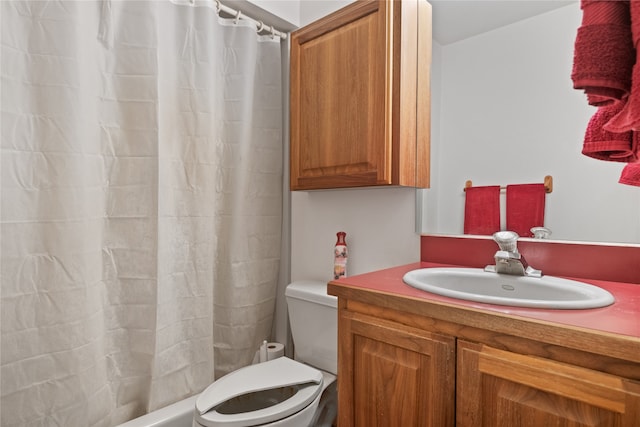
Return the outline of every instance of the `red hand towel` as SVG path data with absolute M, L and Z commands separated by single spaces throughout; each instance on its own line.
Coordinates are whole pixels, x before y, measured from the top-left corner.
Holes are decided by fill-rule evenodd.
M 468 234 L 491 235 L 500 230 L 500 186 L 481 186 L 479 187 L 470 187 L 465 189 L 465 204 L 464 233 Z
M 629 185 L 636 186 L 640 187 L 640 163 L 636 162 L 637 163 L 630 163 L 625 166 L 622 171 L 621 176 L 618 183 Z
M 544 226 L 544 216 L 546 189 L 543 184 L 520 184 L 518 185 L 508 185 L 506 192 L 506 226 L 507 230 L 513 231 L 522 237 L 532 237 L 533 235 L 530 230 L 533 227 Z
M 575 89 L 583 89 L 587 95 L 589 104 L 598 106 L 605 105 L 621 99 L 628 94 L 631 87 L 631 74 L 635 58 L 634 48 L 631 35 L 631 25 L 629 1 L 605 1 L 583 0 L 581 6 L 583 13 L 582 25 L 578 30 L 574 47 L 574 62 L 571 76 Z
M 619 133 L 629 131 L 640 131 L 640 52 L 638 49 L 638 44 L 640 40 L 640 2 L 635 0 L 630 3 L 631 23 L 631 28 L 633 44 L 636 50 L 634 55 L 635 63 L 632 69 L 631 80 L 631 90 L 624 108 L 604 126 L 607 131 Z
M 601 160 L 621 162 L 633 162 L 637 160 L 637 155 L 636 151 L 639 135 L 635 132 L 614 133 L 606 131 L 603 127 L 611 118 L 621 111 L 624 105 L 624 100 L 613 104 L 600 107 L 590 120 L 585 135 L 582 153 L 586 156 Z

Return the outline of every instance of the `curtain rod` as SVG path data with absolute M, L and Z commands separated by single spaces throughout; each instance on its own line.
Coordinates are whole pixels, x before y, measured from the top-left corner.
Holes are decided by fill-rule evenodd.
M 287 39 L 287 33 L 279 30 L 270 25 L 266 25 L 260 20 L 255 19 L 247 15 L 241 11 L 225 5 L 218 0 L 170 0 L 172 3 L 180 5 L 201 6 L 209 7 L 215 9 L 217 13 L 223 12 L 234 17 L 236 24 L 240 19 L 252 22 L 256 27 L 256 31 L 259 33 L 271 34 L 272 37 L 279 37 L 282 39 Z

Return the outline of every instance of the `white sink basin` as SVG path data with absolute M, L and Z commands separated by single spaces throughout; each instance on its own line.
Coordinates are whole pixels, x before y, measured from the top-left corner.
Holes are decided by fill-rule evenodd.
M 403 281 L 410 286 L 432 293 L 454 298 L 498 305 L 553 309 L 583 309 L 603 307 L 611 304 L 615 301 L 613 296 L 607 291 L 599 287 L 585 283 L 551 276 L 529 277 L 500 274 L 489 272 L 476 268 L 425 268 L 411 271 L 404 275 Z

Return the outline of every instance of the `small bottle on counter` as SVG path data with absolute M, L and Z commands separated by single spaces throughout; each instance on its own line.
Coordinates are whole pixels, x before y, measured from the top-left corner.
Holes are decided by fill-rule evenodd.
M 346 232 L 337 232 L 337 241 L 335 246 L 334 255 L 334 279 L 339 279 L 347 276 L 347 264 L 348 256 L 346 240 Z

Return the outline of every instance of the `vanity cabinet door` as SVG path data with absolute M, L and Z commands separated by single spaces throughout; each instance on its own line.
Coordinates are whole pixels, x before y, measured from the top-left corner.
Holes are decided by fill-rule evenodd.
M 431 6 L 424 0 L 378 1 L 357 1 L 334 13 L 292 33 L 290 53 L 290 188 L 294 190 L 396 185 L 428 188 L 429 171 L 430 105 L 429 75 L 431 51 Z
M 342 427 L 357 426 L 365 427 L 386 426 L 414 426 L 449 427 L 454 425 L 455 373 L 455 339 L 358 313 L 341 310 L 339 325 L 338 425 Z
M 640 427 L 640 383 L 612 375 L 538 357 L 523 355 L 497 349 L 483 345 L 458 340 L 456 416 L 458 427 L 536 427 L 540 426 L 577 427 L 585 426 L 612 427 Z

